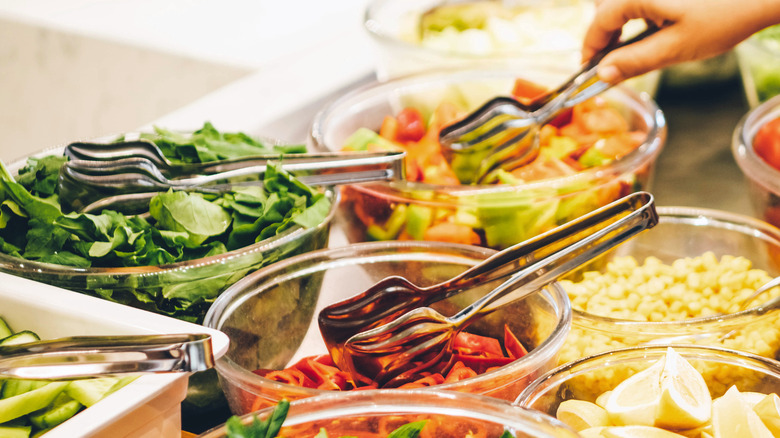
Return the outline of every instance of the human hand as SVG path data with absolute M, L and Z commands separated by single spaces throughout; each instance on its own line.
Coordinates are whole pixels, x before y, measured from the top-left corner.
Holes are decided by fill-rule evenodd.
M 744 0 L 740 2 L 733 0 L 602 0 L 597 2 L 596 14 L 586 34 L 582 53 L 585 60 L 590 59 L 596 52 L 609 44 L 619 33 L 624 24 L 632 19 L 644 19 L 660 28 L 656 33 L 638 42 L 610 52 L 599 62 L 598 73 L 601 80 L 613 84 L 628 78 L 677 63 L 711 57 L 727 51 L 757 31 L 780 22 L 780 0 Z

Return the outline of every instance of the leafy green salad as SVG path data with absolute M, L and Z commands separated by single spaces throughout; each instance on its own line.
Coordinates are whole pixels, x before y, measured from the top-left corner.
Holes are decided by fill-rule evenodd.
M 230 192 L 218 195 L 171 191 L 159 193 L 150 200 L 148 219 L 143 215 L 129 216 L 107 209 L 98 214 L 64 213 L 58 199 L 57 182 L 60 167 L 68 158 L 52 155 L 29 159 L 16 177 L 0 162 L 0 252 L 19 258 L 79 268 L 102 267 L 132 267 L 169 264 L 216 255 L 247 246 L 279 234 L 295 226 L 313 227 L 323 222 L 331 207 L 331 201 L 326 195 L 303 184 L 283 169 L 279 163 L 273 163 L 264 174 L 262 184 L 239 187 Z M 186 135 L 157 128 L 154 134 L 146 134 L 172 162 L 202 162 L 261 154 L 306 152 L 303 146 L 269 146 L 242 133 L 220 133 L 207 122 L 199 131 Z M 130 297 L 116 296 L 110 288 L 96 287 L 93 292 L 115 301 L 135 301 L 146 304 L 154 310 L 194 321 L 204 312 L 202 303 L 215 298 L 219 284 L 200 287 L 134 288 Z

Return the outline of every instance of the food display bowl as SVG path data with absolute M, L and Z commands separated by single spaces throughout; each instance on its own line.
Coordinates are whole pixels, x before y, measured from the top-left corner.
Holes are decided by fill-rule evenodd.
M 186 321 L 200 323 L 213 300 L 229 286 L 254 270 L 287 257 L 326 247 L 332 222 L 338 205 L 340 193 L 329 187 L 325 194 L 331 198 L 331 206 L 325 219 L 316 226 L 306 228 L 296 225 L 276 235 L 228 252 L 169 264 L 121 267 L 76 267 L 23 259 L 0 252 L 0 271 L 138 308 L 172 316 Z M 215 409 L 228 410 L 214 370 L 192 374 L 189 386 L 189 394 L 183 406 L 186 422 L 201 417 L 201 412 L 211 412 Z M 9 173 L 15 176 L 27 162 L 27 157 L 9 165 Z M 62 147 L 39 152 L 33 156 L 63 155 Z
M 498 249 L 510 246 L 589 212 L 635 190 L 646 190 L 650 188 L 655 162 L 665 142 L 666 126 L 663 114 L 650 98 L 616 86 L 603 95 L 607 103 L 621 113 L 631 130 L 638 132 L 643 141 L 637 148 L 610 163 L 559 176 L 530 180 L 524 182 L 488 185 L 431 184 L 407 180 L 389 183 L 372 183 L 342 187 L 342 212 L 347 220 L 346 234 L 350 241 L 401 239 L 434 240 L 456 239 L 445 233 L 427 234 L 427 230 L 446 221 L 478 237 L 456 241 L 458 243 L 478 244 Z M 314 150 L 333 151 L 342 149 L 350 136 L 361 128 L 378 130 L 386 116 L 394 115 L 406 107 L 416 108 L 426 117 L 434 112 L 441 102 L 455 102 L 464 109 L 473 110 L 491 98 L 511 92 L 518 70 L 479 70 L 443 71 L 410 76 L 382 83 L 375 83 L 352 91 L 332 103 L 315 117 L 310 140 Z M 522 78 L 546 86 L 555 86 L 563 75 L 548 68 L 522 71 Z
M 756 34 L 739 44 L 736 48 L 737 59 L 746 98 L 751 108 L 758 106 L 759 104 L 780 93 L 780 41 L 778 34 L 779 26 L 773 26 Z
M 721 396 L 733 385 L 741 392 L 774 393 L 780 394 L 780 362 L 741 351 L 709 346 L 675 345 L 658 345 L 652 346 L 633 347 L 608 351 L 565 364 L 549 372 L 532 383 L 520 395 L 514 403 L 555 416 L 559 405 L 565 400 L 576 399 L 593 402 L 603 393 L 611 390 L 628 377 L 649 367 L 667 354 L 667 348 L 670 346 L 694 367 L 703 377 L 713 399 Z
M 377 47 L 377 76 L 382 80 L 439 68 L 509 67 L 519 71 L 526 68 L 553 67 L 572 73 L 580 67 L 582 40 L 595 12 L 594 2 L 589 0 L 547 0 L 530 4 L 510 5 L 484 0 L 454 3 L 441 0 L 373 0 L 366 6 L 363 25 Z M 652 72 L 627 82 L 633 89 L 655 95 L 661 72 Z
M 338 206 L 339 192 L 328 188 L 327 193 L 333 203 L 325 220 L 317 226 L 309 228 L 295 226 L 281 233 L 244 247 L 220 254 L 192 260 L 153 266 L 84 268 L 27 260 L 0 253 L 0 271 L 118 302 L 142 309 L 166 314 L 193 322 L 201 322 L 210 304 L 227 287 L 254 270 L 290 256 L 326 247 L 331 224 Z M 179 300 L 186 301 L 193 300 L 191 310 L 184 314 L 176 309 Z M 27 161 L 27 157 L 10 165 L 8 170 L 15 176 Z M 54 154 L 62 155 L 62 149 L 54 149 L 35 154 L 40 157 Z
M 208 312 L 204 323 L 209 327 L 224 331 L 231 339 L 230 351 L 217 363 L 217 372 L 232 411 L 236 414 L 243 414 L 275 404 L 283 398 L 293 400 L 331 393 L 335 391 L 300 387 L 263 377 L 253 372 L 260 369 L 281 370 L 309 356 L 327 354 L 317 322 L 317 315 L 321 308 L 364 291 L 379 280 L 391 275 L 399 275 L 422 287 L 453 277 L 494 252 L 488 248 L 433 242 L 391 241 L 353 244 L 338 248 L 316 251 L 285 260 L 259 270 L 233 285 L 217 299 Z M 570 320 L 569 303 L 562 289 L 554 283 L 548 288 L 502 307 L 469 326 L 467 332 L 500 339 L 506 325 L 526 348 L 529 354 L 491 371 L 456 382 L 433 385 L 434 388 L 481 394 L 512 401 L 524 386 L 542 373 L 556 365 L 558 351 L 569 330 Z M 485 285 L 432 305 L 443 314 L 450 315 L 486 292 Z
M 758 154 L 754 145 L 756 134 L 768 123 L 780 117 L 780 97 L 774 97 L 748 112 L 740 121 L 734 131 L 732 143 L 732 153 L 737 163 L 744 175 L 749 187 L 749 196 L 756 215 L 766 221 L 776 226 L 780 226 L 780 170 L 773 167 Z M 780 133 L 773 133 L 767 130 L 769 139 L 774 135 L 780 136 Z M 769 148 L 775 148 L 776 143 L 769 142 Z M 767 153 L 772 154 L 771 149 Z
M 708 209 L 672 207 L 658 207 L 660 223 L 559 281 L 571 299 L 573 311 L 572 330 L 560 353 L 561 364 L 609 350 L 630 346 L 663 343 L 704 344 L 745 351 L 765 357 L 776 358 L 780 346 L 780 289 L 776 288 L 766 292 L 745 306 L 741 305 L 759 287 L 780 273 L 780 230 L 764 222 L 746 216 Z
M 323 427 L 330 437 L 344 436 L 365 437 L 386 436 L 397 427 L 411 422 L 426 421 L 422 436 L 450 437 L 477 436 L 489 438 L 498 438 L 506 431 L 517 437 L 540 438 L 544 437 L 571 438 L 579 436 L 562 423 L 548 416 L 535 411 L 519 407 L 505 401 L 483 396 L 446 391 L 428 390 L 371 390 L 342 394 L 328 394 L 292 402 L 283 427 L 279 436 L 315 436 Z M 243 424 L 249 424 L 256 418 L 266 420 L 274 408 L 267 409 L 241 417 Z M 221 438 L 227 436 L 226 427 L 222 426 L 202 434 L 199 438 Z
M 50 339 L 73 336 L 110 335 L 137 335 L 179 333 L 206 333 L 211 335 L 213 352 L 216 358 L 227 352 L 228 338 L 223 333 L 201 326 L 25 279 L 0 273 L 0 316 L 16 331 L 31 330 L 44 339 Z M 187 393 L 188 373 L 143 374 L 125 386 L 46 433 L 50 438 L 83 436 L 98 437 L 180 437 L 182 427 L 181 404 Z

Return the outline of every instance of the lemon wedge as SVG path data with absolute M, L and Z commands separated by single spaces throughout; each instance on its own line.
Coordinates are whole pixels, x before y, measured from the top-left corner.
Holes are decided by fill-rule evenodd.
M 656 412 L 661 396 L 661 376 L 664 369 L 665 359 L 663 358 L 653 365 L 621 382 L 618 386 L 614 388 L 605 401 L 604 408 L 607 412 L 612 423 L 617 426 L 627 426 L 634 425 L 651 426 L 655 425 Z
M 610 426 L 609 417 L 605 409 L 593 403 L 586 401 L 573 399 L 562 402 L 557 409 L 556 416 L 559 420 L 565 423 L 577 431 L 600 426 Z
M 612 392 L 613 391 L 605 391 L 605 392 L 601 394 L 596 398 L 595 403 L 597 405 L 603 408 L 605 408 L 607 399 L 608 399 Z
M 710 421 L 712 399 L 706 382 L 700 373 L 678 353 L 671 348 L 668 348 L 660 383 L 661 393 L 654 426 L 670 429 L 689 429 L 696 428 Z
M 773 438 L 772 433 L 764 424 L 758 414 L 751 409 L 736 387 L 732 386 L 723 396 L 715 400 L 712 405 L 712 418 L 713 434 L 714 438 L 728 438 L 739 437 L 762 438 Z
M 765 397 L 753 407 L 753 411 L 757 414 L 764 424 L 776 437 L 780 436 L 780 397 L 775 393 L 763 396 Z
M 685 438 L 685 436 L 656 427 L 646 426 L 615 426 L 604 428 L 601 432 L 601 436 L 605 438 Z

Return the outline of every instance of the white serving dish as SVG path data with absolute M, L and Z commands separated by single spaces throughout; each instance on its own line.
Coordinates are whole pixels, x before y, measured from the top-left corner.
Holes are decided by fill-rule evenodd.
M 68 336 L 173 333 L 209 333 L 212 337 L 214 358 L 221 357 L 227 350 L 229 340 L 224 333 L 198 325 L 11 275 L 0 273 L 0 315 L 16 330 L 28 329 L 34 331 L 43 339 L 49 339 Z M 95 437 L 176 438 L 181 436 L 181 403 L 187 394 L 188 373 L 144 374 L 131 383 L 48 432 L 45 436 L 51 438 Z

